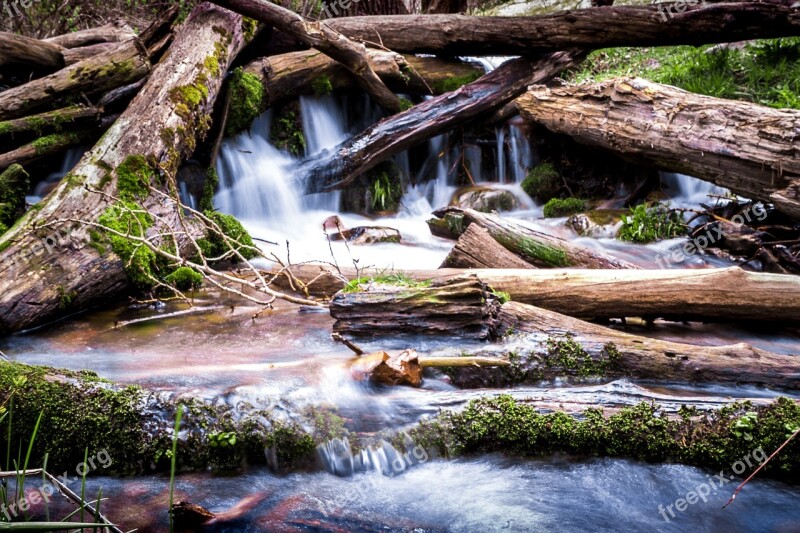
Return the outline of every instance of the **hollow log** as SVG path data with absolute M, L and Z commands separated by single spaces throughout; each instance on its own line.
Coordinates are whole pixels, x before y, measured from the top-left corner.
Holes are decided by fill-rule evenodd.
M 0 32 L 0 67 L 12 65 L 29 67 L 33 70 L 40 70 L 53 71 L 63 68 L 65 64 L 62 53 L 63 47 L 59 45 L 24 36 L 6 32 Z
M 475 276 L 456 280 L 448 280 L 444 283 L 422 284 L 413 287 L 380 283 L 371 283 L 353 292 L 340 292 L 331 300 L 330 310 L 331 316 L 336 319 L 333 328 L 334 332 L 360 336 L 390 334 L 450 334 L 479 339 L 489 338 L 492 334 L 495 314 L 499 305 L 498 299 Z
M 561 238 L 526 227 L 493 214 L 482 213 L 471 209 L 464 209 L 453 207 L 447 207 L 434 212 L 435 216 L 448 220 L 447 226 L 458 235 L 462 234 L 470 224 L 475 224 L 486 230 L 492 238 L 506 249 L 532 265 L 542 268 L 572 267 L 579 268 L 620 269 L 639 269 L 636 265 L 597 251 L 593 251 Z
M 327 76 L 333 89 L 352 86 L 354 78 L 346 68 L 326 55 L 314 50 L 308 50 L 263 58 L 250 63 L 243 67 L 245 71 L 260 77 L 265 90 L 264 107 L 270 107 L 284 98 L 313 93 L 312 82 L 322 76 Z M 389 88 L 397 92 L 416 94 L 441 94 L 444 90 L 444 83 L 449 79 L 455 78 L 480 77 L 485 72 L 479 64 L 431 57 L 402 56 L 396 53 L 377 50 L 367 50 L 367 56 L 371 67 Z
M 102 107 L 76 105 L 54 111 L 50 111 L 17 119 L 0 122 L 0 136 L 12 136 L 18 134 L 32 132 L 39 134 L 63 128 L 66 125 L 95 121 L 104 113 Z
M 459 238 L 454 247 L 442 263 L 441 268 L 473 268 L 506 269 L 532 269 L 534 266 L 505 248 L 495 240 L 492 237 L 486 229 L 475 224 L 470 224 Z
M 552 132 L 569 135 L 579 143 L 608 149 L 637 164 L 688 174 L 730 189 L 736 194 L 775 203 L 776 207 L 790 215 L 799 213 L 800 204 L 781 190 L 800 180 L 800 111 L 765 107 L 747 102 L 721 99 L 699 95 L 641 79 L 621 78 L 588 85 L 556 88 L 534 87 L 516 101 L 523 118 L 542 125 Z
M 451 93 L 447 93 L 419 104 L 406 111 L 382 120 L 339 146 L 306 161 L 300 171 L 309 192 L 317 192 L 342 188 L 350 183 L 359 175 L 369 170 L 386 159 L 434 136 L 459 126 L 484 114 L 490 113 L 522 93 L 529 84 L 545 82 L 566 68 L 575 65 L 584 56 L 576 53 L 561 52 L 536 59 L 521 58 L 508 61 L 495 70 Z
M 95 44 L 104 43 L 122 42 L 130 39 L 136 35 L 133 29 L 129 26 L 122 19 L 102 26 L 68 33 L 45 39 L 43 41 L 68 49 L 83 47 Z
M 590 9 L 568 10 L 536 17 L 478 17 L 459 15 L 406 15 L 371 17 L 348 17 L 329 20 L 328 26 L 354 40 L 381 45 L 397 52 L 443 54 L 455 56 L 484 55 L 522 55 L 576 48 L 590 49 L 627 46 L 634 47 L 665 45 L 700 45 L 710 43 L 793 36 L 800 32 L 800 9 L 790 1 L 776 0 L 764 2 L 747 1 L 718 3 L 702 2 L 693 7 L 683 3 L 684 11 L 673 16 L 668 11 L 673 5 L 621 6 Z
M 581 374 L 606 373 L 666 381 L 744 383 L 790 389 L 800 388 L 800 361 L 797 357 L 776 354 L 742 343 L 724 346 L 700 346 L 648 338 L 630 334 L 522 303 L 510 302 L 503 305 L 498 315 L 497 326 L 499 332 L 531 333 L 544 344 L 529 353 L 518 353 L 526 372 L 536 368 L 546 372 L 554 368 L 561 373 L 565 371 Z M 530 339 L 526 339 L 525 345 L 530 346 Z
M 307 45 L 320 51 L 337 61 L 354 74 L 361 87 L 381 106 L 393 112 L 400 112 L 401 106 L 399 98 L 387 88 L 372 69 L 367 58 L 366 47 L 362 44 L 356 43 L 329 27 L 326 22 L 309 22 L 300 15 L 266 0 L 214 0 L 220 5 L 275 27 L 291 35 Z
M 98 143 L 43 202 L 41 208 L 30 211 L 10 230 L 0 237 L 0 331 L 14 331 L 35 326 L 61 315 L 91 306 L 125 290 L 130 285 L 122 261 L 108 250 L 101 254 L 93 246 L 43 246 L 43 240 L 59 231 L 71 232 L 84 227 L 79 221 L 95 222 L 119 193 L 118 174 L 123 163 L 146 160 L 148 171 L 161 177 L 151 179 L 152 185 L 167 187 L 172 183 L 180 161 L 194 149 L 196 138 L 203 136 L 225 72 L 243 44 L 242 16 L 204 2 L 195 8 L 177 32 L 166 57 L 155 67 L 153 74 L 125 111 Z M 159 195 L 146 193 L 138 202 L 159 224 L 183 230 L 175 209 Z

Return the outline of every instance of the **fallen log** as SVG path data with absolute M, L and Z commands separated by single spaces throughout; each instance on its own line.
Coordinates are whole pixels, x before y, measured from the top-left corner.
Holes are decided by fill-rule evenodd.
M 353 73 L 361 86 L 380 105 L 391 112 L 398 112 L 402 108 L 399 98 L 385 86 L 372 69 L 368 60 L 365 46 L 354 42 L 331 28 L 324 22 L 308 22 L 300 15 L 266 0 L 214 0 L 220 5 L 275 27 L 313 48 L 317 49 L 340 63 Z
M 778 209 L 790 215 L 800 215 L 800 202 L 785 191 L 800 179 L 800 111 L 765 107 L 746 102 L 727 100 L 694 94 L 669 86 L 657 84 L 641 79 L 622 78 L 589 85 L 556 88 L 534 87 L 516 101 L 523 118 L 542 125 L 552 132 L 569 135 L 580 143 L 608 149 L 637 164 L 688 174 L 730 189 L 735 193 L 749 198 L 773 202 Z
M 100 43 L 104 43 L 123 42 L 135 37 L 135 33 L 131 27 L 126 24 L 122 19 L 102 26 L 68 33 L 45 39 L 44 42 L 50 43 L 68 49 L 78 48 Z
M 793 326 L 800 323 L 800 280 L 797 276 L 749 272 L 736 267 L 721 269 L 685 270 L 645 270 L 553 269 L 528 270 L 510 269 L 469 269 L 405 270 L 402 275 L 416 282 L 443 283 L 448 279 L 473 274 L 495 291 L 508 293 L 513 301 L 529 304 L 582 319 L 602 319 L 636 317 L 713 322 L 760 322 Z M 288 267 L 295 281 L 295 291 L 300 284 L 312 295 L 329 297 L 342 289 L 348 280 L 356 277 L 355 268 L 342 268 L 340 273 L 328 265 L 303 264 Z M 357 275 L 364 277 L 386 275 L 385 271 L 376 269 L 360 269 Z M 279 277 L 275 284 L 287 288 L 289 282 Z
M 40 135 L 52 131 L 61 129 L 65 126 L 85 122 L 96 121 L 104 112 L 101 107 L 95 106 L 74 105 L 62 109 L 51 111 L 16 119 L 0 122 L 0 136 L 12 136 L 23 133 L 33 132 Z
M 14 331 L 35 326 L 61 315 L 88 307 L 128 288 L 130 284 L 122 260 L 110 251 L 99 252 L 94 246 L 43 248 L 42 239 L 61 230 L 70 232 L 84 227 L 83 221 L 94 222 L 121 196 L 134 199 L 163 229 L 178 228 L 184 233 L 192 227 L 182 225 L 174 205 L 149 190 L 148 185 L 170 187 L 181 160 L 194 149 L 196 140 L 207 132 L 208 120 L 225 72 L 244 42 L 241 16 L 204 2 L 195 8 L 177 32 L 167 55 L 154 69 L 153 74 L 125 111 L 98 143 L 43 202 L 41 208 L 29 211 L 12 229 L 0 237 L 0 331 Z M 121 183 L 120 174 L 127 176 L 127 183 Z
M 406 15 L 371 17 L 347 17 L 330 20 L 327 24 L 333 29 L 356 41 L 378 44 L 397 52 L 443 54 L 455 56 L 486 55 L 524 55 L 576 48 L 638 47 L 662 45 L 691 45 L 793 36 L 800 34 L 800 11 L 796 4 L 779 0 L 763 2 L 750 1 L 717 3 L 702 2 L 694 6 L 680 5 L 687 8 L 675 17 L 666 15 L 673 5 L 625 6 L 570 10 L 534 17 L 476 17 L 460 15 Z
M 447 225 L 455 233 L 460 236 L 470 224 L 475 224 L 487 231 L 492 238 L 506 249 L 532 265 L 541 268 L 552 268 L 565 267 L 611 269 L 639 269 L 636 265 L 613 257 L 603 253 L 590 250 L 558 237 L 522 226 L 493 214 L 482 213 L 471 209 L 448 207 L 433 212 L 436 217 L 445 219 L 449 218 Z
M 118 43 L 110 42 L 112 43 L 99 43 L 71 49 L 67 49 L 63 51 L 63 56 L 65 65 L 71 65 L 90 58 L 105 52 L 109 52 L 118 46 Z
M 341 188 L 349 184 L 359 175 L 369 170 L 384 160 L 429 138 L 459 126 L 484 114 L 490 113 L 522 93 L 529 84 L 545 82 L 566 68 L 575 65 L 583 56 L 579 54 L 561 52 L 533 60 L 521 58 L 508 61 L 492 72 L 454 91 L 423 102 L 402 113 L 386 118 L 345 142 L 337 148 L 322 153 L 306 161 L 298 173 L 306 180 L 306 188 L 310 193 Z
M 63 133 L 56 133 L 45 136 L 17 148 L 9 152 L 0 154 L 0 171 L 14 164 L 26 165 L 42 158 L 55 155 L 63 152 L 68 148 L 89 142 L 101 134 L 102 130 L 81 129 Z
M 541 343 L 539 349 L 518 353 L 524 371 L 540 370 L 545 377 L 552 371 L 577 375 L 613 374 L 665 381 L 744 383 L 789 389 L 800 389 L 800 361 L 797 357 L 776 354 L 742 343 L 725 346 L 700 346 L 648 338 L 630 334 L 525 304 L 510 302 L 501 307 L 496 324 L 499 332 L 528 333 L 535 334 Z M 527 338 L 524 344 L 530 346 L 531 339 Z
M 314 92 L 313 82 L 323 76 L 327 77 L 333 90 L 353 86 L 353 76 L 341 64 L 315 50 L 309 50 L 262 58 L 247 64 L 243 70 L 259 77 L 265 89 L 263 107 L 269 107 L 286 98 Z M 372 69 L 391 90 L 411 94 L 441 94 L 447 90 L 446 82 L 451 79 L 476 79 L 484 74 L 483 68 L 478 64 L 434 57 L 402 56 L 396 53 L 378 50 L 367 50 L 367 56 Z
M 535 267 L 529 263 L 505 248 L 494 239 L 486 229 L 475 224 L 470 224 L 459 238 L 454 247 L 442 263 L 441 268 L 464 268 L 531 269 Z
M 499 305 L 499 298 L 493 295 L 484 284 L 474 277 L 448 281 L 442 284 L 390 284 L 377 282 L 351 292 L 340 292 L 331 300 L 330 310 L 331 316 L 336 319 L 333 328 L 333 332 L 353 335 L 414 334 L 449 334 L 481 339 L 489 338 L 493 333 L 494 316 Z
M 62 53 L 63 48 L 59 45 L 24 36 L 6 32 L 0 32 L 0 67 L 15 65 L 28 67 L 33 70 L 53 71 L 64 67 L 65 63 Z

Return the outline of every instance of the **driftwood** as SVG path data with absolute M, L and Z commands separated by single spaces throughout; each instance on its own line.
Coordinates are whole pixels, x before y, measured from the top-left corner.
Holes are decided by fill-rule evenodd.
M 535 267 L 499 244 L 489 233 L 486 229 L 475 224 L 470 224 L 461 236 L 442 264 L 440 268 L 486 268 L 509 269 L 531 269 Z
M 770 108 L 746 102 L 727 100 L 693 94 L 676 88 L 639 79 L 622 78 L 589 85 L 557 88 L 534 87 L 516 101 L 523 118 L 542 125 L 554 133 L 567 134 L 581 143 L 608 149 L 636 163 L 688 174 L 730 189 L 739 195 L 775 203 L 777 209 L 800 219 L 800 201 L 786 189 L 796 187 L 800 180 L 800 111 Z
M 329 26 L 354 40 L 382 45 L 397 52 L 445 54 L 455 56 L 484 55 L 519 55 L 576 48 L 592 49 L 623 46 L 692 45 L 800 35 L 800 12 L 793 2 L 776 0 L 763 2 L 748 1 L 718 3 L 700 2 L 694 7 L 681 4 L 687 9 L 674 17 L 665 13 L 674 5 L 626 6 L 572 10 L 534 17 L 473 17 L 461 15 L 406 15 L 374 17 L 346 17 L 328 21 Z
M 610 269 L 638 269 L 636 265 L 613 257 L 601 252 L 593 251 L 561 238 L 525 227 L 495 215 L 483 213 L 470 209 L 450 207 L 435 211 L 434 216 L 448 220 L 447 226 L 459 236 L 469 225 L 475 224 L 485 229 L 495 241 L 527 262 L 540 268 L 568 267 Z
M 241 16 L 206 3 L 195 8 L 178 31 L 166 57 L 155 68 L 153 74 L 125 111 L 98 143 L 46 199 L 41 208 L 27 213 L 12 230 L 0 236 L 0 313 L 0 331 L 12 331 L 34 326 L 75 309 L 81 309 L 106 299 L 128 287 L 129 283 L 120 259 L 110 251 L 101 255 L 91 245 L 78 248 L 63 246 L 43 250 L 42 239 L 59 231 L 74 231 L 82 227 L 81 221 L 94 222 L 113 202 L 113 196 L 118 194 L 116 169 L 131 156 L 140 156 L 150 164 L 157 164 L 164 184 L 172 183 L 180 160 L 193 150 L 196 137 L 202 136 L 207 128 L 207 119 L 218 93 L 224 73 L 244 42 Z M 174 206 L 155 193 L 140 200 L 140 205 L 162 224 L 171 228 L 181 228 Z M 182 100 L 181 88 L 201 83 L 204 88 L 198 101 Z M 35 276 L 24 276 L 22 272 L 36 272 Z M 65 304 L 64 295 L 69 295 L 69 305 Z M 86 188 L 101 191 L 93 193 Z
M 31 70 L 41 70 L 52 71 L 65 67 L 64 58 L 62 54 L 63 48 L 59 45 L 20 35 L 0 31 L 0 67 L 12 65 L 30 67 Z
M 354 42 L 332 29 L 324 22 L 308 22 L 300 15 L 266 0 L 214 0 L 220 5 L 265 23 L 277 27 L 309 46 L 317 49 L 340 63 L 356 76 L 361 87 L 374 98 L 379 105 L 393 112 L 401 111 L 401 104 L 399 98 L 387 88 L 372 69 L 368 60 L 365 46 Z
M 492 336 L 494 316 L 500 303 L 477 278 L 471 277 L 428 286 L 409 287 L 401 285 L 371 284 L 357 291 L 337 294 L 330 303 L 330 314 L 336 321 L 333 327 L 334 332 L 353 335 L 375 335 L 404 333 L 419 334 L 450 334 L 473 338 L 484 339 Z
M 349 184 L 359 175 L 369 170 L 384 160 L 431 137 L 459 126 L 484 114 L 489 114 L 523 92 L 528 85 L 546 81 L 563 70 L 577 63 L 582 56 L 568 53 L 556 53 L 537 60 L 531 60 L 523 58 L 508 61 L 492 72 L 454 91 L 423 102 L 406 111 L 380 121 L 335 149 L 325 152 L 307 161 L 301 171 L 310 193 L 341 188 Z

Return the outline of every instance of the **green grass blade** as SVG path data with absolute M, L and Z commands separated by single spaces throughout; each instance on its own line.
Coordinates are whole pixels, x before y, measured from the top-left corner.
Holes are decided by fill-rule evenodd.
M 169 496 L 169 529 L 170 533 L 174 531 L 173 519 L 172 512 L 174 492 L 174 486 L 176 466 L 178 434 L 179 432 L 182 415 L 183 406 L 179 404 L 177 408 L 174 430 L 173 437 L 172 449 Z
M 88 455 L 88 447 L 85 448 L 84 463 L 83 461 L 84 468 L 82 473 L 81 486 L 81 492 L 80 496 L 81 500 L 80 516 L 79 521 L 82 522 L 84 521 L 84 509 L 85 495 L 86 479 Z

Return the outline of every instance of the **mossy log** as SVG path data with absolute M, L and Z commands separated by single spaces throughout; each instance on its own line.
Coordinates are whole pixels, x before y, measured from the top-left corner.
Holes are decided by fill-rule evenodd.
M 460 237 L 469 225 L 474 224 L 486 230 L 495 241 L 527 262 L 537 267 L 546 268 L 566 267 L 608 269 L 637 269 L 637 265 L 574 244 L 564 239 L 526 227 L 492 214 L 483 213 L 470 209 L 450 207 L 435 211 L 434 216 L 445 219 L 452 232 Z
M 56 133 L 41 137 L 34 141 L 6 153 L 0 154 L 0 171 L 14 164 L 26 165 L 42 158 L 59 154 L 72 147 L 92 141 L 102 134 L 102 129 L 81 129 L 63 133 Z
M 279 29 L 306 44 L 322 52 L 340 63 L 355 76 L 359 84 L 379 105 L 392 112 L 399 112 L 402 106 L 398 97 L 390 90 L 384 84 L 372 69 L 367 58 L 366 47 L 362 44 L 354 42 L 328 26 L 326 22 L 310 22 L 300 15 L 267 0 L 213 0 L 218 4 Z
M 71 232 L 83 228 L 82 221 L 95 222 L 121 197 L 132 200 L 167 229 L 184 229 L 174 206 L 149 190 L 148 186 L 174 188 L 174 177 L 181 160 L 194 150 L 197 138 L 202 138 L 209 126 L 209 118 L 225 72 L 244 43 L 241 16 L 204 2 L 195 8 L 177 32 L 166 57 L 155 67 L 153 74 L 131 103 L 94 148 L 90 150 L 37 209 L 29 211 L 14 227 L 0 238 L 0 331 L 14 331 L 34 326 L 63 314 L 82 310 L 130 287 L 124 263 L 116 254 L 104 249 L 102 254 L 91 245 L 76 249 L 68 247 L 42 247 L 43 240 L 59 231 Z M 65 305 L 64 295 L 69 295 Z
M 71 49 L 66 49 L 63 51 L 64 63 L 68 66 L 86 60 L 102 53 L 110 52 L 119 45 L 117 44 L 119 43 L 111 42 L 109 43 L 99 43 Z
M 122 20 L 120 20 L 93 28 L 72 32 L 44 39 L 45 42 L 60 46 L 66 49 L 72 49 L 102 43 L 110 43 L 126 41 L 135 36 L 135 31 Z
M 793 36 L 800 34 L 800 8 L 788 1 L 776 0 L 764 2 L 751 1 L 718 3 L 700 2 L 694 6 L 683 4 L 684 10 L 676 16 L 668 15 L 664 6 L 621 6 L 598 9 L 567 10 L 536 17 L 476 17 L 460 15 L 409 15 L 337 18 L 328 22 L 329 26 L 356 41 L 379 44 L 397 52 L 444 54 L 455 56 L 486 55 L 523 55 L 577 48 L 590 49 L 625 46 L 636 47 L 664 45 L 700 45 L 710 43 Z
M 744 343 L 722 346 L 701 346 L 655 339 L 634 335 L 522 303 L 510 302 L 503 305 L 499 311 L 496 326 L 499 335 L 527 333 L 534 334 L 543 348 L 525 353 L 518 353 L 522 372 L 547 373 L 548 369 L 580 375 L 610 374 L 665 381 L 744 383 L 787 389 L 800 389 L 800 361 L 797 357 L 777 354 L 756 348 Z M 528 338 L 524 345 L 532 345 Z
M 519 269 L 531 269 L 535 267 L 504 247 L 495 240 L 486 229 L 475 224 L 470 224 L 459 238 L 455 245 L 442 264 L 440 268 L 476 268 Z
M 306 161 L 300 171 L 309 192 L 317 192 L 345 187 L 361 174 L 373 168 L 386 159 L 434 136 L 462 125 L 502 106 L 523 92 L 529 84 L 545 82 L 566 68 L 575 65 L 583 55 L 561 52 L 536 59 L 519 58 L 508 61 L 490 73 L 456 90 L 423 102 L 403 112 L 383 120 L 350 139 L 338 147 Z
M 95 106 L 75 105 L 65 108 L 11 120 L 0 122 L 0 136 L 7 137 L 29 132 L 33 132 L 40 135 L 49 132 L 62 129 L 66 126 L 71 126 L 77 123 L 96 121 L 103 113 L 103 108 Z
M 29 175 L 21 165 L 15 164 L 6 169 L 0 175 L 0 236 L 13 225 L 16 220 L 24 214 L 26 205 L 25 197 L 30 187 Z
M 800 181 L 800 111 L 770 108 L 747 102 L 721 99 L 696 94 L 637 78 L 619 78 L 598 83 L 579 86 L 550 88 L 541 86 L 533 87 L 517 101 L 517 107 L 524 118 L 541 125 L 553 132 L 570 136 L 580 143 L 607 149 L 635 163 L 691 175 L 727 188 L 742 196 L 774 203 L 776 208 L 800 219 L 800 200 L 780 191 Z
M 54 71 L 64 67 L 63 47 L 57 44 L 7 32 L 0 32 L 0 67 L 13 66 L 21 66 L 28 67 L 32 70 L 49 71 Z
M 491 337 L 499 300 L 475 276 L 460 279 L 430 284 L 383 283 L 377 282 L 350 292 L 340 292 L 331 300 L 330 310 L 331 316 L 336 319 L 333 328 L 334 332 L 354 335 L 367 336 L 408 333 L 413 334 L 451 334 L 472 338 L 485 339 Z

